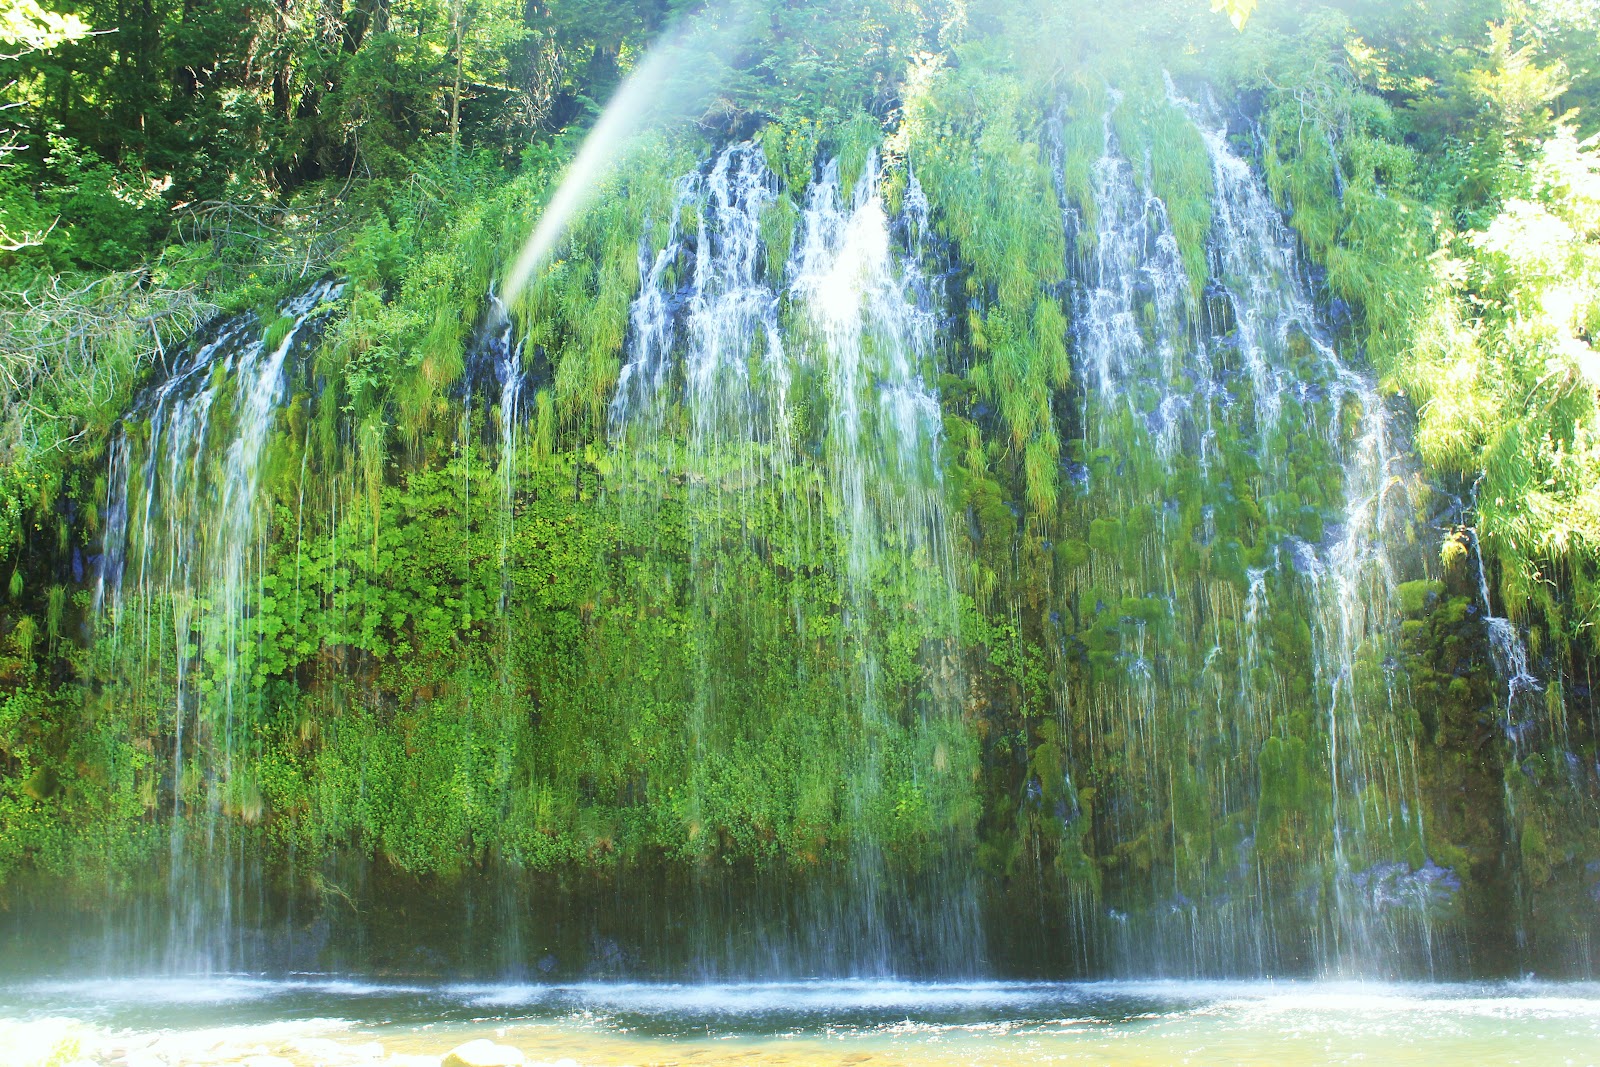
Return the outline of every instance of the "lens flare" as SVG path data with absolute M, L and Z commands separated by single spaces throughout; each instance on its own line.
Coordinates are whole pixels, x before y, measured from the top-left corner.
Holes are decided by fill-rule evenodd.
M 623 158 L 632 139 L 650 124 L 663 125 L 691 115 L 705 104 L 716 83 L 704 74 L 720 65 L 715 61 L 743 37 L 743 20 L 735 17 L 718 18 L 709 10 L 696 19 L 684 23 L 663 37 L 624 81 L 585 140 L 504 281 L 502 300 L 512 307 L 575 219 L 595 195 L 602 179 Z

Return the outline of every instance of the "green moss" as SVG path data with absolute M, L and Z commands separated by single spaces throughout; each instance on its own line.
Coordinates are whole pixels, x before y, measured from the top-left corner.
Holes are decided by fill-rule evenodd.
M 1552 851 L 1541 827 L 1535 822 L 1529 822 L 1523 826 L 1519 842 L 1519 852 L 1523 871 L 1533 887 L 1538 888 L 1549 882 L 1552 874 L 1553 862 Z
M 1088 543 L 1094 549 L 1110 554 L 1119 554 L 1123 548 L 1124 531 L 1121 523 L 1114 519 L 1094 519 L 1091 523 Z
M 1409 616 L 1417 616 L 1425 613 L 1434 607 L 1446 591 L 1442 582 L 1429 580 L 1403 583 L 1396 588 L 1402 611 Z
M 1072 569 L 1080 567 L 1088 563 L 1090 556 L 1090 546 L 1082 541 L 1070 540 L 1058 543 L 1053 547 L 1054 555 L 1058 565 L 1064 568 Z

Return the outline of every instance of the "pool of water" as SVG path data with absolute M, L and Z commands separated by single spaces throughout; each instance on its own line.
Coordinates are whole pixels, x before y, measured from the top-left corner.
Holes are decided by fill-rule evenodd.
M 276 979 L 226 974 L 200 978 L 118 978 L 0 983 L 0 1064 L 11 1067 L 80 1062 L 145 1067 L 186 1064 L 430 1066 L 456 1045 L 481 1037 L 522 1050 L 530 1062 L 590 1065 L 948 1065 L 1022 1064 L 1205 1065 L 1444 1064 L 1600 1065 L 1600 983 L 1398 984 L 1303 982 L 914 983 L 876 980 L 725 984 L 408 984 L 313 975 Z

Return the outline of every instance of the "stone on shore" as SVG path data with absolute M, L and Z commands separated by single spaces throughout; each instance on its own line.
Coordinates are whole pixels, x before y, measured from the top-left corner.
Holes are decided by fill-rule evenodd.
M 466 1043 L 447 1053 L 442 1060 L 441 1067 L 524 1067 L 527 1061 L 523 1052 L 515 1047 L 497 1044 L 487 1039 L 477 1039 Z

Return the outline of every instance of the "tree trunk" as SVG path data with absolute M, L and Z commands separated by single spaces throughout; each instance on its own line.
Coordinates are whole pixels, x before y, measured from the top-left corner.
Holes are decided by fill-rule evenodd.
M 450 11 L 455 50 L 455 60 L 454 79 L 451 102 L 450 129 L 452 156 L 456 153 L 459 145 L 459 123 L 465 49 L 465 40 L 470 21 L 470 14 L 466 8 L 466 0 L 453 0 Z
M 463 54 L 459 38 L 458 39 L 450 122 L 452 154 L 456 152 L 459 142 L 459 114 L 462 79 Z

